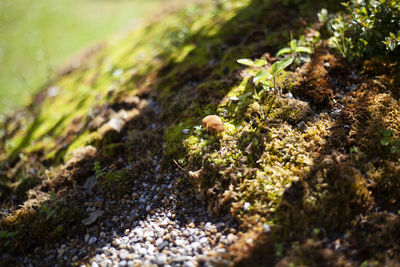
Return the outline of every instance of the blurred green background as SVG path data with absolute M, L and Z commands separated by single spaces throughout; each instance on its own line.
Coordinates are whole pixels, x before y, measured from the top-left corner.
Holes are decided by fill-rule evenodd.
M 145 16 L 160 9 L 161 4 L 169 2 L 160 0 L 0 0 L 0 113 L 12 111 L 29 101 L 29 96 L 40 88 L 57 68 L 83 49 L 103 39 L 124 29 L 132 28 L 139 24 Z

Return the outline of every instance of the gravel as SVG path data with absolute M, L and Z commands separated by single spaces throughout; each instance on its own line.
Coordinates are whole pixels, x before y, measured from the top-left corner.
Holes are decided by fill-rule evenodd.
M 46 257 L 38 255 L 21 259 L 25 266 L 61 266 L 65 265 L 90 266 L 138 266 L 147 265 L 170 266 L 213 266 L 217 264 L 227 265 L 229 262 L 224 262 L 221 256 L 226 253 L 230 245 L 239 239 L 236 235 L 236 226 L 230 216 L 216 219 L 209 216 L 203 203 L 185 191 L 189 186 L 184 184 L 178 185 L 181 178 L 176 170 L 173 174 L 166 174 L 165 177 L 152 173 L 135 182 L 132 194 L 124 196 L 122 201 L 105 200 L 93 194 L 88 197 L 87 206 L 91 209 L 87 209 L 88 217 L 96 214 L 96 220 L 89 225 L 87 221 L 79 222 L 86 227 L 86 233 L 70 237 L 57 244 L 55 248 L 46 251 Z M 154 170 L 160 169 L 157 157 L 154 157 Z M 99 202 L 103 205 L 94 204 Z

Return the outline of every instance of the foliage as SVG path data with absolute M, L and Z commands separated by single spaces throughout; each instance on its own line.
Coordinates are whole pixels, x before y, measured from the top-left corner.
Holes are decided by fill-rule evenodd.
M 312 52 L 311 48 L 304 46 L 299 46 L 297 40 L 291 40 L 290 45 L 291 46 L 280 49 L 277 53 L 277 56 L 285 55 L 286 54 L 291 56 L 273 63 L 270 70 L 267 70 L 265 67 L 268 63 L 264 58 L 258 59 L 254 61 L 250 59 L 239 59 L 236 61 L 240 64 L 248 66 L 255 68 L 260 69 L 254 76 L 253 81 L 256 84 L 261 84 L 265 90 L 269 90 L 268 80 L 273 80 L 273 88 L 275 92 L 277 91 L 276 80 L 277 76 L 287 67 L 291 65 L 300 53 L 306 53 L 311 54 Z
M 359 1 L 354 0 L 343 4 L 347 8 L 347 13 L 329 17 L 326 10 L 321 10 L 319 16 L 320 22 L 326 25 L 331 35 L 330 43 L 340 51 L 342 55 L 352 61 L 359 59 L 367 58 L 372 56 L 384 58 L 390 61 L 400 56 L 400 2 L 395 0 L 383 0 Z
M 294 57 L 290 57 L 276 62 L 272 65 L 270 70 L 267 70 L 264 66 L 268 64 L 265 59 L 259 59 L 255 61 L 248 59 L 238 59 L 237 62 L 244 65 L 249 66 L 256 68 L 261 68 L 256 74 L 253 79 L 254 83 L 258 84 L 258 83 L 262 85 L 264 89 L 269 90 L 269 86 L 267 81 L 273 79 L 273 86 L 275 93 L 277 90 L 276 82 L 276 78 L 280 72 L 293 63 Z
M 394 139 L 393 137 L 394 131 L 389 129 L 381 129 L 380 132 L 382 136 L 380 142 L 382 146 L 390 146 L 390 149 L 391 153 L 395 153 L 400 154 L 400 139 Z
M 281 49 L 278 51 L 276 56 L 280 56 L 286 54 L 293 56 L 296 60 L 299 53 L 303 53 L 312 54 L 312 49 L 309 47 L 304 46 L 300 46 L 298 41 L 292 39 L 289 47 L 285 47 Z M 299 61 L 298 63 L 300 63 Z
M 104 167 L 103 169 L 98 161 L 95 161 L 93 165 L 93 171 L 95 172 L 95 176 L 98 178 L 104 176 L 106 173 L 104 169 Z
M 44 214 L 46 216 L 46 220 L 48 220 L 54 216 L 56 211 L 57 210 L 52 209 L 48 204 L 45 203 L 41 206 L 40 211 L 40 212 Z
M 2 239 L 6 242 L 4 242 L 4 246 L 8 246 L 8 245 L 13 238 L 17 233 L 15 232 L 10 232 L 6 230 L 1 230 L 0 233 L 0 239 Z

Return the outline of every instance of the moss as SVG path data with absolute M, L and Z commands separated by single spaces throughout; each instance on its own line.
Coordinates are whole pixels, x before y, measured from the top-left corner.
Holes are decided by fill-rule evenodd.
M 75 222 L 83 219 L 84 213 L 84 209 L 79 202 L 79 197 L 73 194 L 59 198 L 51 198 L 50 200 L 43 198 L 39 200 L 26 202 L 20 209 L 10 214 L 0 222 L 0 229 L 10 231 L 15 233 L 12 242 L 3 242 L 7 240 L 0 240 L 0 246 L 3 251 L 14 251 L 22 249 L 32 249 L 36 246 L 43 244 L 50 243 L 54 240 L 80 227 Z M 27 235 L 31 238 L 26 239 Z
M 118 199 L 131 191 L 133 184 L 133 180 L 132 171 L 128 169 L 122 169 L 120 170 L 107 172 L 104 176 L 98 177 L 99 183 L 101 187 L 102 192 L 107 195 L 114 199 Z
M 174 159 L 186 172 L 185 178 L 192 183 L 192 190 L 201 195 L 208 205 L 209 213 L 215 215 L 232 215 L 244 233 L 231 250 L 244 263 L 244 258 L 263 259 L 264 265 L 293 263 L 311 265 L 319 260 L 327 265 L 361 263 L 365 258 L 384 262 L 385 256 L 391 259 L 396 252 L 384 252 L 397 241 L 389 238 L 396 235 L 400 169 L 398 153 L 390 153 L 390 147 L 381 145 L 381 130 L 388 129 L 392 131 L 390 146 L 400 137 L 397 68 L 377 61 L 366 62 L 358 75 L 337 56 L 327 49 L 324 41 L 315 43 L 315 52 L 308 63 L 282 72 L 277 81 L 278 86 L 294 95 L 294 99 L 265 90 L 251 82 L 256 70 L 237 65 L 236 59 L 266 57 L 271 63 L 279 59 L 270 57 L 289 40 L 290 33 L 301 36 L 306 31 L 298 2 L 252 1 L 223 1 L 220 8 L 208 3 L 185 9 L 159 23 L 154 23 L 113 40 L 80 67 L 59 77 L 37 97 L 37 104 L 23 116 L 5 125 L 7 132 L 0 158 L 8 161 L 11 165 L 3 164 L 0 176 L 3 194 L 12 194 L 17 182 L 19 164 L 25 164 L 24 158 L 33 159 L 44 169 L 53 168 L 36 193 L 55 191 L 73 193 L 74 183 L 79 183 L 92 174 L 93 161 L 99 162 L 102 171 L 96 173 L 101 194 L 116 200 L 131 192 L 135 181 L 153 170 L 154 156 L 163 157 L 163 164 L 170 168 Z M 2 222 L 2 230 L 17 231 L 18 246 L 24 235 L 35 230 L 33 244 L 43 244 L 66 233 L 73 223 L 65 219 L 79 220 L 82 206 L 76 201 L 50 201 L 46 198 L 35 203 L 27 202 Z M 225 130 L 218 134 L 210 134 L 201 125 L 201 119 L 214 113 L 222 119 Z M 71 152 L 87 145 L 92 145 L 81 161 L 73 157 Z M 331 249 L 339 242 L 349 250 L 359 250 L 360 254 L 344 253 Z M 34 184 L 21 179 L 19 195 L 23 195 Z M 373 256 L 363 257 L 363 244 L 376 242 L 380 246 L 364 248 Z M 121 119 L 121 130 L 109 125 L 111 119 Z M 272 232 L 264 233 L 263 224 L 268 224 Z M 381 229 L 386 222 L 391 227 L 387 232 Z M 383 215 L 375 213 L 377 208 L 384 209 Z M 389 246 L 381 243 L 386 238 L 390 239 Z M 357 85 L 352 92 L 346 88 Z M 315 32 L 318 25 L 310 24 Z
M 184 130 L 188 130 L 189 132 L 194 130 L 193 129 L 193 128 L 196 124 L 196 119 L 194 118 L 190 118 L 182 122 L 176 124 L 172 126 L 166 130 L 165 138 L 166 146 L 166 155 L 169 156 L 177 156 L 180 160 L 180 155 L 184 156 L 185 152 L 182 148 L 185 136 Z M 195 145 L 194 143 L 190 142 L 188 143 L 191 145 Z M 192 147 L 188 148 L 192 149 Z

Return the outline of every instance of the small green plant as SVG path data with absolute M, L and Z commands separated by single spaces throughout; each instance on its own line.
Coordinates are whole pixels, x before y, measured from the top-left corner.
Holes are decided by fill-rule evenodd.
M 321 229 L 317 228 L 314 228 L 313 230 L 313 234 L 314 236 L 318 236 L 321 232 Z
M 246 58 L 237 60 L 238 63 L 244 65 L 259 69 L 252 81 L 256 84 L 261 84 L 263 87 L 263 89 L 269 91 L 270 87 L 267 81 L 272 79 L 273 83 L 273 88 L 275 93 L 277 92 L 281 93 L 281 89 L 277 88 L 276 81 L 277 76 L 287 67 L 291 65 L 300 53 L 306 53 L 311 54 L 312 52 L 311 48 L 304 46 L 300 46 L 298 41 L 292 39 L 289 44 L 289 47 L 282 48 L 277 52 L 277 56 L 288 55 L 290 56 L 274 63 L 273 63 L 270 69 L 266 69 L 265 67 L 268 63 L 264 58 L 258 59 L 254 61 Z
M 390 149 L 391 153 L 396 153 L 400 155 L 400 139 L 393 139 L 393 137 L 394 131 L 389 129 L 381 129 L 380 132 L 382 136 L 380 142 L 382 146 L 390 146 Z
M 380 141 L 381 145 L 384 146 L 388 146 L 389 144 L 392 140 L 392 136 L 394 132 L 391 130 L 386 129 L 382 129 L 381 131 L 380 129 L 380 132 L 382 136 L 381 140 Z
M 390 61 L 397 60 L 400 55 L 400 2 L 397 0 L 372 0 L 368 1 L 362 0 L 353 0 L 343 4 L 347 12 L 333 16 L 329 16 L 326 10 L 321 10 L 318 16 L 321 24 L 325 25 L 331 36 L 329 40 L 332 46 L 337 48 L 343 56 L 351 61 L 373 57 L 383 58 Z
M 50 196 L 50 201 L 54 201 L 56 198 L 56 193 L 51 191 L 49 194 Z
M 8 246 L 12 239 L 13 239 L 17 232 L 9 232 L 6 230 L 1 230 L 0 233 L 0 239 L 1 239 L 5 240 L 4 245 L 4 246 Z
M 350 148 L 350 152 L 353 153 L 358 153 L 359 151 L 358 147 L 356 146 L 354 146 Z
M 398 47 L 400 46 L 400 30 L 397 34 L 397 37 L 394 33 L 390 32 L 389 34 L 390 35 L 384 38 L 386 39 L 382 42 L 386 45 L 386 49 L 391 51 L 392 52 Z
M 47 203 L 45 203 L 41 206 L 40 211 L 40 212 L 46 215 L 46 220 L 48 220 L 54 216 L 55 212 L 55 210 L 50 207 Z
M 285 54 L 289 54 L 294 57 L 296 58 L 299 53 L 304 53 L 311 54 L 312 52 L 311 48 L 303 46 L 299 46 L 297 41 L 293 39 L 292 39 L 289 47 L 285 47 L 281 49 L 277 52 L 276 56 L 280 56 Z
M 95 173 L 96 178 L 98 178 L 103 176 L 107 173 L 104 171 L 104 167 L 103 169 L 98 161 L 95 161 L 93 166 L 93 170 Z
M 283 257 L 283 252 L 284 248 L 282 244 L 278 243 L 276 243 L 274 244 L 275 256 L 279 258 Z
M 351 46 L 351 40 L 350 40 L 346 37 L 345 36 L 347 28 L 347 25 L 344 18 L 342 18 L 344 17 L 339 15 L 331 20 L 330 23 L 330 29 L 333 36 L 329 39 L 330 44 L 334 47 L 335 47 L 339 50 L 343 57 L 348 58 L 349 56 L 348 51 Z
M 276 62 L 272 65 L 270 70 L 268 70 L 264 67 L 269 63 L 264 59 L 259 59 L 255 61 L 248 59 L 238 59 L 237 62 L 244 65 L 260 69 L 253 78 L 253 82 L 256 84 L 261 84 L 265 90 L 269 90 L 270 88 L 267 81 L 273 79 L 273 87 L 275 94 L 278 90 L 276 83 L 276 78 L 282 70 L 283 70 L 287 67 L 293 63 L 294 57 L 290 57 Z

